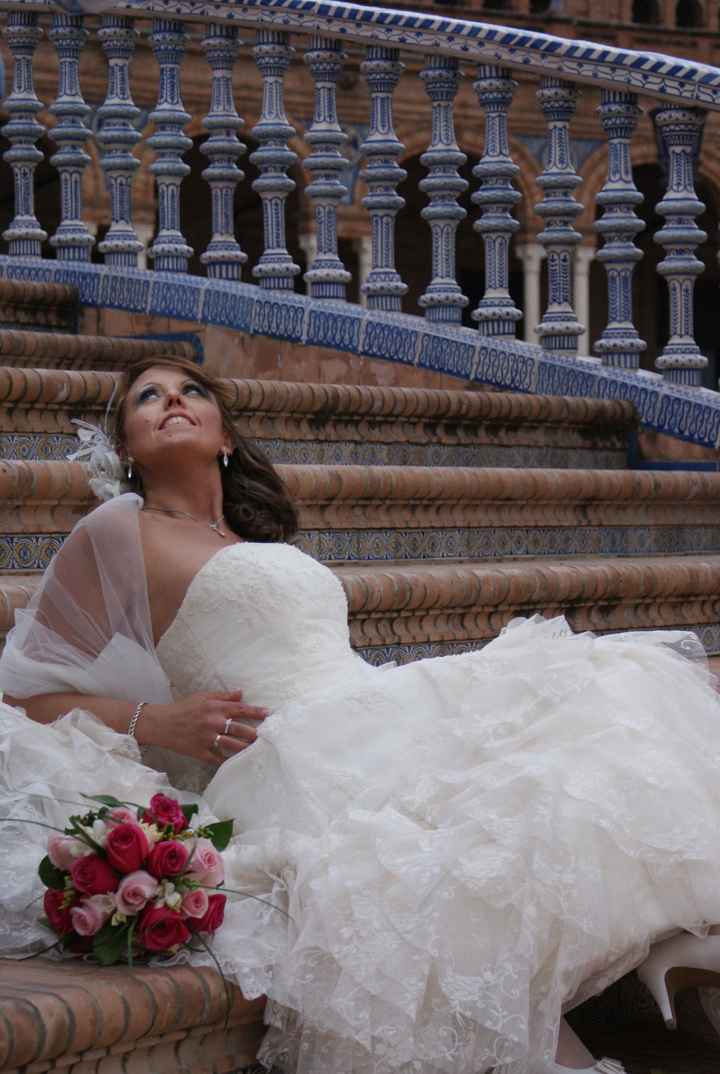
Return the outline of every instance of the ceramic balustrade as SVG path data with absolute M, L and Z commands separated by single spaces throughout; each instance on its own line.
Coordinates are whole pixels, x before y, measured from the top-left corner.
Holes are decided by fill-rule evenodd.
M 632 275 L 642 255 L 634 240 L 644 226 L 636 211 L 642 200 L 632 178 L 632 139 L 639 119 L 638 94 L 656 99 L 654 122 L 667 170 L 667 192 L 656 208 L 665 221 L 654 239 L 665 249 L 658 270 L 668 284 L 670 338 L 655 366 L 668 383 L 697 389 L 707 362 L 693 337 L 693 285 L 703 266 L 693 251 L 706 237 L 694 222 L 704 208 L 695 191 L 695 171 L 706 111 L 720 109 L 720 70 L 651 53 L 641 54 L 463 20 L 315 0 L 273 0 L 271 16 L 229 0 L 173 3 L 171 19 L 164 0 L 114 0 L 100 17 L 82 15 L 82 0 L 61 10 L 49 0 L 0 1 L 7 13 L 4 34 L 14 66 L 3 131 L 14 185 L 14 217 L 3 235 L 10 260 L 103 263 L 112 269 L 139 269 L 146 251 L 157 274 L 187 275 L 190 263 L 212 280 L 240 283 L 247 258 L 245 237 L 237 232 L 236 195 L 254 192 L 264 244 L 250 275 L 264 294 L 303 290 L 312 302 L 346 302 L 351 274 L 340 258 L 338 220 L 358 175 L 368 234 L 364 278 L 356 282 L 367 311 L 390 315 L 420 314 L 441 334 L 475 322 L 479 336 L 513 345 L 521 312 L 510 293 L 510 265 L 516 234 L 519 166 L 510 153 L 510 114 L 518 69 L 538 79 L 538 107 L 548 130 L 542 171 L 537 180 L 543 196 L 532 209 L 545 223 L 537 237 L 547 261 L 547 308 L 534 329 L 545 354 L 574 361 L 583 332 L 573 291 L 574 265 L 582 235 L 574 226 L 582 208 L 571 133 L 577 90 L 586 82 L 601 87 L 600 121 L 607 139 L 607 180 L 597 196 L 600 260 L 608 280 L 607 324 L 588 362 L 637 374 L 644 347 L 632 319 Z M 404 208 L 404 147 L 395 130 L 392 102 L 399 83 L 413 77 L 424 92 L 429 135 L 423 155 L 426 235 L 418 235 L 418 257 L 425 251 L 427 287 L 412 310 L 397 264 L 397 218 Z M 484 271 L 484 295 L 472 312 L 457 276 L 456 232 L 465 215 L 465 153 L 457 137 L 456 97 L 464 77 L 474 78 L 478 124 L 485 128 L 484 152 L 472 171 L 478 272 Z M 205 249 L 192 251 L 181 214 L 182 188 L 189 174 L 190 123 L 202 127 L 211 238 Z M 246 148 L 237 136 L 243 124 L 232 84 L 239 49 L 254 57 L 262 87 L 261 115 L 250 131 L 257 145 L 250 158 L 258 173 L 251 183 L 237 164 Z M 300 169 L 297 132 L 286 115 L 285 82 L 290 65 L 304 59 L 314 84 L 315 112 L 306 125 Z M 107 184 L 109 215 L 98 250 L 82 204 L 83 176 L 94 140 Z M 60 180 L 59 225 L 50 239 L 34 208 L 34 179 L 48 146 Z M 350 157 L 351 125 L 343 124 L 341 89 L 350 45 L 367 101 L 368 122 Z M 132 60 L 140 34 L 146 34 L 157 63 L 157 102 L 145 119 L 134 102 Z M 287 248 L 288 204 L 302 170 L 313 233 L 301 237 L 309 255 L 304 276 Z M 182 82 L 187 47 L 203 49 L 209 76 L 207 113 L 193 118 L 183 105 Z M 98 41 L 107 64 L 107 94 L 93 116 L 83 97 L 78 64 L 91 39 Z M 155 178 L 158 230 L 147 252 L 133 223 L 133 200 L 141 167 Z M 36 49 L 45 33 L 55 47 L 59 72 L 57 95 L 46 116 L 35 89 Z M 153 154 L 141 165 L 139 149 L 143 139 Z M 374 353 L 388 358 L 379 342 Z

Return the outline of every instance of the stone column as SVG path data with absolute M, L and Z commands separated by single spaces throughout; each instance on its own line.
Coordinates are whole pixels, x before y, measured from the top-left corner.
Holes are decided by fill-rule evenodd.
M 576 250 L 574 265 L 574 305 L 578 322 L 583 326 L 583 332 L 578 338 L 580 352 L 589 355 L 591 343 L 590 338 L 590 267 L 596 255 L 595 248 L 587 245 L 580 245 Z
M 522 262 L 523 266 L 523 302 L 524 324 L 524 341 L 537 344 L 539 340 L 537 329 L 541 314 L 541 266 L 545 253 L 544 248 L 535 240 L 515 244 L 515 253 Z

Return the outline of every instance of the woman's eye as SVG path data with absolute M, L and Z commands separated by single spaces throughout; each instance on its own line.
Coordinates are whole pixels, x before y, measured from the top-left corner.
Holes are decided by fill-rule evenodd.
M 207 393 L 205 389 L 200 385 L 195 383 L 190 383 L 185 386 L 184 390 L 184 394 L 195 393 L 207 398 Z
M 154 396 L 157 397 L 157 390 L 153 387 L 147 387 L 141 391 L 138 395 L 138 402 L 141 403 Z

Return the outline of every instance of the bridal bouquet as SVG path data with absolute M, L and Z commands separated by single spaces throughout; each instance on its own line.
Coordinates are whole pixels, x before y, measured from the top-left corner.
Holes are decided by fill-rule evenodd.
M 49 837 L 46 854 L 39 866 L 39 876 L 47 889 L 44 895 L 45 924 L 56 934 L 62 947 L 75 953 L 89 953 L 103 966 L 175 953 L 182 948 L 193 950 L 207 947 L 207 940 L 223 923 L 226 896 L 216 890 L 225 881 L 222 854 L 232 835 L 233 821 L 223 821 L 191 829 L 189 825 L 198 808 L 157 793 L 146 807 L 122 802 L 108 795 L 92 796 L 91 800 L 100 803 L 100 808 L 71 818 L 67 827 Z

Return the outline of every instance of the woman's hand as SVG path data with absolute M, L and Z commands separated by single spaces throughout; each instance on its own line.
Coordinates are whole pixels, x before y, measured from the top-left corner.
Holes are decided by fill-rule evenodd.
M 196 693 L 179 701 L 168 704 L 147 704 L 135 732 L 139 743 L 167 748 L 205 763 L 218 764 L 248 747 L 256 740 L 257 734 L 255 728 L 239 721 L 262 722 L 269 713 L 266 709 L 246 705 L 242 703 L 242 690 L 228 693 Z

